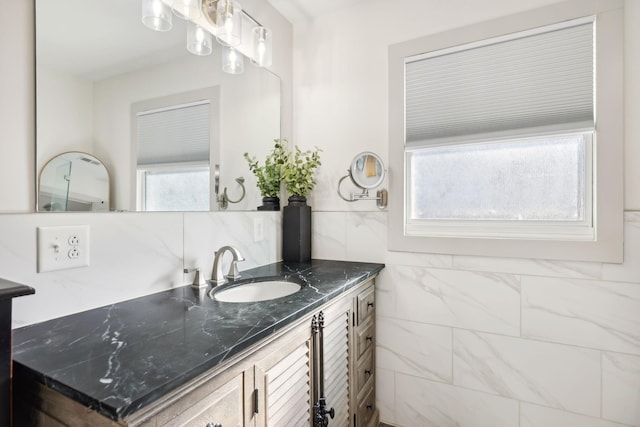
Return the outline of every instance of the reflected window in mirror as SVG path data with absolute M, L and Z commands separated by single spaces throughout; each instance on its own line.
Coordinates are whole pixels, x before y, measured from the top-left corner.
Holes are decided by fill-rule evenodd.
M 218 92 L 215 87 L 136 103 L 132 105 L 132 135 L 135 139 L 136 207 L 138 211 L 207 211 L 211 209 L 211 161 L 218 162 L 218 156 L 213 136 L 218 134 Z
M 210 203 L 210 170 L 208 164 L 198 163 L 189 164 L 185 163 L 180 165 L 162 165 L 138 168 L 138 179 L 139 187 L 138 194 L 138 211 L 209 211 Z

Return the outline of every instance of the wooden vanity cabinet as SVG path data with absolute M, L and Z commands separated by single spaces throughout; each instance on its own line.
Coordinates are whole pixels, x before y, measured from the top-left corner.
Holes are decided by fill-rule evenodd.
M 354 360 L 352 364 L 352 382 L 355 386 L 352 393 L 352 399 L 355 403 L 354 426 L 360 427 L 377 426 L 379 421 L 379 414 L 375 404 L 375 286 L 366 286 L 359 291 L 354 299 L 354 312 L 353 321 L 354 327 L 353 338 Z
M 329 427 L 367 427 L 377 424 L 378 416 L 375 406 L 375 381 L 374 377 L 375 357 L 375 319 L 373 278 L 340 296 L 242 353 L 235 356 L 223 366 L 215 368 L 121 421 L 113 421 L 46 387 L 35 383 L 23 384 L 21 394 L 24 415 L 19 426 L 62 426 L 191 427 L 267 427 L 312 426 L 313 404 L 318 397 L 313 395 L 313 341 L 311 335 L 311 318 L 322 312 L 324 319 L 324 385 L 327 407 L 334 409 L 335 418 L 330 420 Z

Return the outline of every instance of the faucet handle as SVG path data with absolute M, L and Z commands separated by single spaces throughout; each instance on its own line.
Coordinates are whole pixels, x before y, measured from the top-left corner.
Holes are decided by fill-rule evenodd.
M 200 269 L 198 268 L 192 268 L 188 269 L 186 268 L 182 271 L 186 274 L 195 272 L 194 279 L 191 285 L 192 287 L 200 289 L 201 288 L 205 288 L 207 285 L 206 281 L 203 278 L 200 273 Z
M 233 280 L 237 279 L 241 277 L 237 266 L 237 262 L 244 261 L 244 258 L 241 257 L 237 260 L 233 260 L 231 263 L 230 267 L 229 272 L 225 277 L 231 280 Z

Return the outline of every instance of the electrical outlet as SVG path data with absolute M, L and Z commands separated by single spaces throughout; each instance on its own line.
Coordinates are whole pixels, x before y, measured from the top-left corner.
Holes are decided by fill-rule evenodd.
M 38 252 L 38 273 L 89 266 L 89 225 L 81 226 L 59 226 L 37 227 Z

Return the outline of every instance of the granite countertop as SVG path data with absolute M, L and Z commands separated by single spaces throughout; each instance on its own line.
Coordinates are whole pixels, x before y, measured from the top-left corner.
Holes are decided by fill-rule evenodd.
M 0 301 L 10 299 L 21 296 L 33 294 L 36 293 L 34 289 L 28 286 L 17 283 L 0 278 Z
M 244 271 L 236 283 L 269 279 L 291 280 L 303 285 L 300 291 L 290 296 L 269 301 L 246 303 L 224 303 L 209 298 L 205 293 L 186 286 L 40 323 L 14 330 L 14 363 L 15 377 L 29 377 L 89 407 L 114 420 L 122 419 L 275 332 L 352 287 L 377 274 L 385 265 L 380 264 L 319 260 L 306 263 L 276 263 Z

